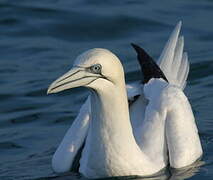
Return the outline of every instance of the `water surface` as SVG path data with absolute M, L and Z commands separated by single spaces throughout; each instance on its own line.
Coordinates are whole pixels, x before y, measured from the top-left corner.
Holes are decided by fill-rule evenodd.
M 185 48 L 189 55 L 191 66 L 187 87 L 185 91 L 189 98 L 195 114 L 204 151 L 203 160 L 206 164 L 198 168 L 191 169 L 193 172 L 171 174 L 163 177 L 158 175 L 157 179 L 201 179 L 210 180 L 213 176 L 213 114 L 212 110 L 213 100 L 213 24 L 211 19 L 213 15 L 213 1 L 209 0 L 168 1 L 160 2 L 152 0 L 129 0 L 119 1 L 107 0 L 103 1 L 93 0 L 21 0 L 1 0 L 0 5 L 0 111 L 0 180 L 25 180 L 42 178 L 51 179 L 57 176 L 51 169 L 51 158 L 62 138 L 74 119 L 82 103 L 88 94 L 87 90 L 83 88 L 74 89 L 54 95 L 47 96 L 46 91 L 49 84 L 58 77 L 70 69 L 75 58 L 78 54 L 91 48 L 98 47 L 110 49 L 121 59 L 125 69 L 127 82 L 140 79 L 139 67 L 137 63 L 135 53 L 130 46 L 131 42 L 138 43 L 148 51 L 153 57 L 157 59 L 168 37 L 175 25 L 179 20 L 183 21 L 182 33 L 185 38 Z M 64 179 L 82 179 L 79 175 L 71 174 L 60 177 Z

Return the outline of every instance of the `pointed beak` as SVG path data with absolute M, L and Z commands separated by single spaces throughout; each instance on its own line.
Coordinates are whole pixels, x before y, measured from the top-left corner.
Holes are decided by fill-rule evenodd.
M 55 93 L 68 89 L 83 86 L 85 86 L 89 84 L 99 78 L 100 76 L 86 71 L 86 69 L 82 67 L 74 67 L 69 71 L 56 80 L 50 85 L 48 89 L 47 94 Z

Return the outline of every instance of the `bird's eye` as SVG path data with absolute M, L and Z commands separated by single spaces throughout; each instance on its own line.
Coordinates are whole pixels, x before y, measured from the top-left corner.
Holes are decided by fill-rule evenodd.
M 96 64 L 92 66 L 91 65 L 90 69 L 92 73 L 99 74 L 101 73 L 101 68 L 103 67 L 99 64 Z

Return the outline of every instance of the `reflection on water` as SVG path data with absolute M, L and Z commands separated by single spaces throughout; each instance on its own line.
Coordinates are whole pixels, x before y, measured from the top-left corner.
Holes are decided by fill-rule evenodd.
M 180 180 L 187 179 L 191 177 L 197 173 L 198 172 L 199 172 L 200 167 L 205 164 L 205 162 L 200 160 L 191 165 L 187 167 L 183 168 L 176 170 L 178 169 L 171 169 L 171 177 L 170 175 L 169 180 Z
M 121 177 L 105 178 L 97 179 L 100 180 L 182 180 L 187 179 L 191 177 L 197 173 L 202 165 L 204 165 L 204 162 L 200 160 L 197 161 L 191 165 L 184 168 L 178 169 L 165 168 L 165 169 L 153 176 L 146 177 L 130 176 Z M 47 178 L 53 180 L 67 180 L 72 178 L 72 180 L 78 179 L 81 180 L 88 180 L 78 174 L 70 173 L 67 174 L 64 174 L 59 176 L 51 177 Z M 36 179 L 38 180 L 42 180 L 43 178 L 41 179 Z

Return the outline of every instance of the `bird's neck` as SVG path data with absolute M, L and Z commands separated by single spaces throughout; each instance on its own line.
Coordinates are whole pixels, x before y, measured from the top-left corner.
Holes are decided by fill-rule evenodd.
M 102 142 L 109 138 L 112 140 L 115 136 L 115 141 L 118 139 L 117 136 L 125 137 L 126 136 L 131 137 L 131 135 L 133 139 L 132 133 L 132 129 L 129 118 L 129 113 L 127 96 L 125 86 L 123 85 L 119 85 L 121 86 L 113 86 L 109 89 L 102 91 L 96 92 L 98 91 L 92 92 L 91 100 L 92 122 L 91 126 L 93 133 L 97 133 L 95 134 L 102 138 Z

